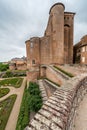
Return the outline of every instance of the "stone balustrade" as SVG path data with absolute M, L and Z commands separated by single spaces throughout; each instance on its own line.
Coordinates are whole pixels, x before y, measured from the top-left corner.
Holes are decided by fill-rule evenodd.
M 33 120 L 32 119 L 29 125 L 26 129 L 27 130 L 73 130 L 74 120 L 75 114 L 78 107 L 81 101 L 84 97 L 87 92 L 87 74 L 83 74 L 69 80 L 61 87 L 57 88 L 57 89 L 49 99 L 44 103 L 42 107 L 39 111 L 35 116 Z

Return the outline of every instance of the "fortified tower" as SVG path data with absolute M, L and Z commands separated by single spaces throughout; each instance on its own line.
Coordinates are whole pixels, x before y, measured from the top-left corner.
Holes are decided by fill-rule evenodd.
M 61 3 L 55 3 L 51 8 L 49 12 L 49 18 L 46 30 L 45 31 L 44 36 L 40 38 L 36 37 L 30 38 L 31 39 L 26 41 L 27 59 L 27 67 L 29 71 L 27 75 L 31 78 L 35 79 L 40 73 L 39 73 L 40 71 L 39 70 L 41 65 L 60 64 L 71 64 L 73 61 L 73 33 L 74 17 L 75 13 L 69 12 L 64 12 L 65 8 L 65 6 Z
M 63 4 L 61 3 L 57 3 L 53 5 L 50 10 L 49 15 L 50 15 L 49 18 L 48 24 L 45 34 L 47 36 L 51 36 L 52 52 L 52 63 L 55 64 L 55 63 L 58 64 L 64 64 L 64 10 L 65 8 Z
M 73 34 L 74 30 L 73 32 L 74 24 L 74 17 L 75 13 L 69 12 L 64 12 L 64 57 L 65 55 L 64 59 L 64 63 L 67 64 L 72 64 L 73 62 Z
M 52 30 L 53 28 L 52 32 L 53 30 L 53 35 L 51 36 L 53 37 L 52 41 L 53 39 L 52 44 L 53 58 L 53 63 L 60 64 L 64 64 L 64 10 L 65 8 L 63 4 L 62 3 L 58 3 L 54 5 L 53 5 L 51 9 L 50 10 L 50 14 L 52 17 Z

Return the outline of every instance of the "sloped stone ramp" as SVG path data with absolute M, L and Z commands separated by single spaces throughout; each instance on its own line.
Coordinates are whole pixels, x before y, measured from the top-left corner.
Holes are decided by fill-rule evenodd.
M 29 125 L 26 129 L 27 130 L 73 130 L 74 120 L 75 114 L 79 105 L 81 101 L 84 97 L 87 92 L 87 74 L 83 74 L 73 78 L 66 82 L 66 84 L 60 88 L 58 88 L 50 98 L 44 104 L 41 109 L 35 116 L 33 120 L 32 119 Z

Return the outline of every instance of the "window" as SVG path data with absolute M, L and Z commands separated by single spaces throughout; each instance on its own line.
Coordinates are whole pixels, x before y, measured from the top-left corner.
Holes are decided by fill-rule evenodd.
M 35 60 L 32 60 L 32 64 L 35 64 Z
M 82 47 L 82 52 L 85 52 L 85 47 Z
M 86 53 L 87 51 L 87 45 L 86 47 Z
M 84 64 L 85 60 L 85 57 L 82 57 L 82 61 Z
M 34 46 L 32 42 L 30 44 L 31 49 L 32 47 L 33 49 L 33 45 Z

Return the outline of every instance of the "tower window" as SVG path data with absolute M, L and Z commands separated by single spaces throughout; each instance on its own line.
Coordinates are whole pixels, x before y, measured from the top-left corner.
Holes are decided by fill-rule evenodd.
M 82 47 L 82 52 L 85 52 L 85 47 Z
M 34 45 L 31 41 L 30 46 L 32 49 L 34 46 Z
M 86 52 L 87 50 L 87 45 L 86 47 Z
M 85 57 L 82 57 L 82 61 L 84 64 L 85 60 Z
M 35 64 L 35 60 L 32 60 L 32 64 Z

